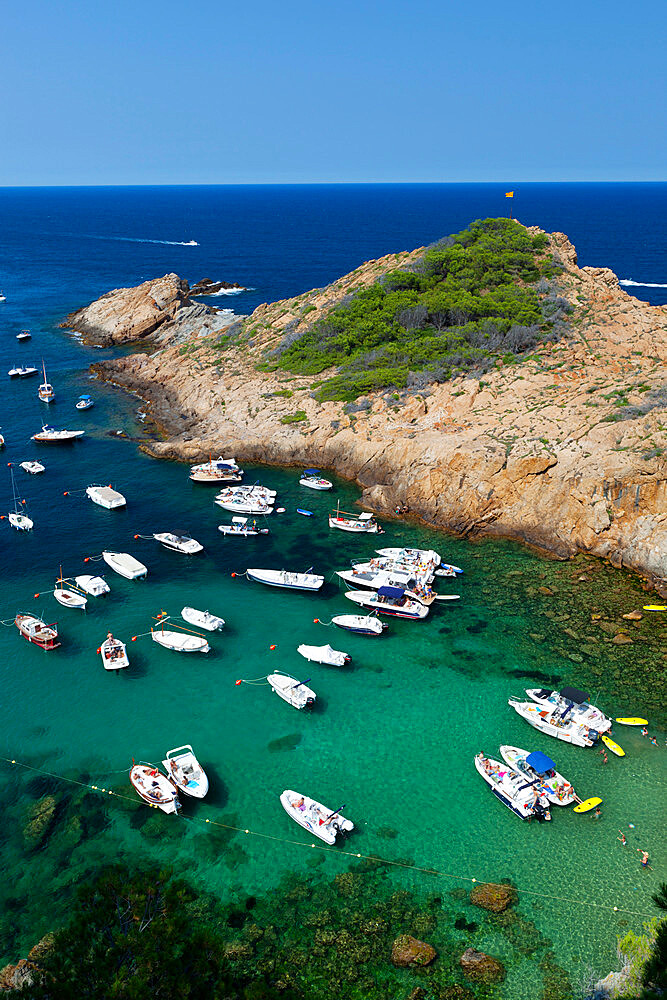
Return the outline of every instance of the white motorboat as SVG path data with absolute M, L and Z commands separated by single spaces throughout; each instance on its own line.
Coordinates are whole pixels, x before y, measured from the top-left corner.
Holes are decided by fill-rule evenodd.
M 126 646 L 121 640 L 117 639 L 109 632 L 99 648 L 104 668 L 110 671 L 125 668 L 129 666 L 129 659 L 127 653 Z
M 185 554 L 196 554 L 203 551 L 203 547 L 200 543 L 185 532 L 172 532 L 156 533 L 152 536 L 162 544 L 165 548 Z
M 234 516 L 231 520 L 231 524 L 223 524 L 218 526 L 218 530 L 225 535 L 229 536 L 250 537 L 269 533 L 269 528 L 257 528 L 257 523 L 253 518 L 252 522 L 248 523 L 248 518 L 244 516 Z
M 16 335 L 16 339 L 21 342 L 24 342 L 32 339 L 31 331 L 27 330 L 22 330 Z
M 534 816 L 540 819 L 551 820 L 546 794 L 541 792 L 533 782 L 526 782 L 526 778 L 500 762 L 479 753 L 475 757 L 475 766 L 478 772 L 487 783 L 496 797 L 520 818 L 525 820 Z
M 251 498 L 257 500 L 261 500 L 267 503 L 273 503 L 277 494 L 275 490 L 272 490 L 259 484 L 246 484 L 244 485 L 227 487 L 222 490 L 216 495 L 218 499 L 246 499 Z
M 511 768 L 533 783 L 538 790 L 543 791 L 549 801 L 555 805 L 566 806 L 577 800 L 573 786 L 559 773 L 555 769 L 555 763 L 545 754 L 539 751 L 531 752 L 513 746 L 505 745 L 499 747 L 502 758 Z
M 16 366 L 9 370 L 8 373 L 9 377 L 13 378 L 17 377 L 22 378 L 30 377 L 34 375 L 38 374 L 38 369 L 31 366 Z
M 332 623 L 339 627 L 356 634 L 372 636 L 379 636 L 388 626 L 373 615 L 364 616 L 349 614 L 343 614 L 332 617 Z
M 402 588 L 408 597 L 429 607 L 438 597 L 432 588 L 416 579 L 407 573 L 373 568 L 370 563 L 355 565 L 352 570 L 335 571 L 337 575 L 345 582 L 357 587 L 368 588 L 375 590 L 388 586 Z
M 150 805 L 158 808 L 168 814 L 176 814 L 180 806 L 177 791 L 169 779 L 156 768 L 151 765 L 132 765 L 130 772 L 130 782 L 143 800 Z
M 15 618 L 15 624 L 24 638 L 46 650 L 51 650 L 59 647 L 57 623 L 52 623 L 48 625 L 42 620 L 33 615 L 17 614 Z
M 361 606 L 390 616 L 416 620 L 424 620 L 429 613 L 429 607 L 409 598 L 402 587 L 382 586 L 377 592 L 360 590 L 345 592 L 345 597 Z
M 422 563 L 426 565 L 431 564 L 434 566 L 439 566 L 441 562 L 441 558 L 439 554 L 433 550 L 403 547 L 389 547 L 376 550 L 377 554 L 405 563 Z
M 183 791 L 188 796 L 199 799 L 204 799 L 209 789 L 209 781 L 204 769 L 198 761 L 190 745 L 185 745 L 168 751 L 162 763 L 170 779 L 179 791 Z
M 435 576 L 447 577 L 456 576 L 463 573 L 463 569 L 452 564 L 441 563 L 439 567 L 435 571 Z
M 297 647 L 297 651 L 306 659 L 310 661 L 333 666 L 343 666 L 347 664 L 351 661 L 350 655 L 344 652 L 334 650 L 330 645 L 316 646 L 302 644 Z
M 301 682 L 287 674 L 276 672 L 267 676 L 267 681 L 277 695 L 293 707 L 300 710 L 314 705 L 316 698 L 315 692 L 306 686 L 307 681 Z
M 128 553 L 124 553 L 109 551 L 103 551 L 102 556 L 107 565 L 117 573 L 127 579 L 132 580 L 147 576 L 148 571 L 147 567 Z
M 604 714 L 597 708 L 589 703 L 589 696 L 586 692 L 570 687 L 564 687 L 560 692 L 546 689 L 527 689 L 526 694 L 537 704 L 551 712 L 555 709 L 559 710 L 561 719 L 569 719 L 582 725 L 588 726 L 601 734 L 607 732 L 612 726 L 612 720 Z
M 329 517 L 328 522 L 330 528 L 337 528 L 346 532 L 353 533 L 382 533 L 382 530 L 376 521 L 373 514 L 365 512 L 358 515 L 342 512 L 338 507 Z
M 354 828 L 354 824 L 340 815 L 344 805 L 337 810 L 333 811 L 315 800 L 291 790 L 285 790 L 280 797 L 281 804 L 289 816 L 307 831 L 330 845 L 334 845 L 338 837 L 350 833 Z
M 184 653 L 207 653 L 211 650 L 205 637 L 185 630 L 164 629 L 164 624 L 171 619 L 163 614 L 158 617 L 159 627 L 151 627 L 151 636 L 153 640 L 165 648 Z
M 316 591 L 324 585 L 324 577 L 313 574 L 309 570 L 304 573 L 292 572 L 284 570 L 256 569 L 246 569 L 248 579 L 271 586 L 297 590 Z
M 209 631 L 214 631 L 223 629 L 225 625 L 225 620 L 214 615 L 208 611 L 201 611 L 191 607 L 186 606 L 181 610 L 181 615 L 184 620 L 191 624 Z
M 25 500 L 18 497 L 16 491 L 16 487 L 12 463 L 9 463 L 14 509 L 8 513 L 7 517 L 11 526 L 20 531 L 30 531 L 34 526 L 34 522 L 25 512 Z
M 106 509 L 110 510 L 120 508 L 126 506 L 126 499 L 123 494 L 109 486 L 95 485 L 91 485 L 86 488 L 86 495 L 96 504 Z
M 562 720 L 558 708 L 551 711 L 542 708 L 534 702 L 522 702 L 509 698 L 508 703 L 522 718 L 539 731 L 565 742 L 584 747 L 592 746 L 597 736 L 596 732 L 574 721 L 566 719 Z
M 86 394 L 82 394 L 75 405 L 75 408 L 79 411 L 84 411 L 89 409 L 94 406 L 94 402 L 91 396 Z
M 209 462 L 191 466 L 189 478 L 194 482 L 212 484 L 228 482 L 238 482 L 242 481 L 243 471 L 238 466 L 234 459 L 224 459 L 220 457 L 216 460 L 209 459 Z
M 52 385 L 47 381 L 45 369 L 45 363 L 43 360 L 43 383 L 38 388 L 38 394 L 39 398 L 42 402 L 49 403 L 55 399 L 55 393 Z
M 74 578 L 76 585 L 82 590 L 92 596 L 99 597 L 110 592 L 110 588 L 102 576 L 84 575 L 79 575 Z
M 320 471 L 316 469 L 309 469 L 304 471 L 300 479 L 300 485 L 309 488 L 320 491 L 326 491 L 332 489 L 333 483 L 322 477 Z
M 87 599 L 82 595 L 74 591 L 64 588 L 56 586 L 53 592 L 53 596 L 62 606 L 71 608 L 85 610 L 87 603 Z M 57 583 L 61 583 L 66 581 L 59 580 Z
M 86 431 L 80 430 L 75 430 L 57 429 L 49 425 L 43 425 L 41 432 L 32 435 L 31 439 L 40 443 L 68 443 L 84 436 Z
M 274 507 L 262 500 L 258 500 L 239 498 L 231 499 L 216 499 L 214 502 L 223 509 L 234 513 L 250 515 L 268 515 L 273 513 Z
M 26 461 L 19 464 L 25 471 L 31 474 L 37 474 L 45 472 L 45 466 L 39 462 L 35 461 Z

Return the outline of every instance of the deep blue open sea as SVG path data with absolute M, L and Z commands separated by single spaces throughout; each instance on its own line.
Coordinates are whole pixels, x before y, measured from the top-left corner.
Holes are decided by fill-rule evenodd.
M 212 505 L 212 492 L 189 483 L 185 467 L 146 458 L 133 442 L 108 435 L 112 429 L 140 435 L 136 400 L 90 379 L 87 367 L 106 353 L 86 347 L 57 325 L 65 314 L 107 291 L 174 271 L 191 282 L 207 277 L 249 286 L 243 294 L 207 300 L 245 314 L 259 304 L 324 285 L 369 259 L 432 242 L 478 218 L 508 213 L 505 185 L 441 185 L 0 189 L 0 418 L 6 463 L 41 458 L 48 470 L 35 478 L 17 470 L 17 482 L 36 529 L 24 537 L 0 520 L 0 622 L 0 671 L 4 706 L 0 757 L 133 796 L 125 773 L 132 758 L 159 761 L 168 748 L 191 741 L 212 776 L 211 798 L 199 806 L 186 801 L 183 820 L 159 815 L 173 835 L 162 837 L 152 812 L 122 799 L 79 805 L 69 785 L 0 762 L 1 855 L 5 877 L 0 884 L 0 953 L 13 961 L 64 916 L 75 881 L 106 862 L 147 856 L 168 863 L 220 894 L 264 893 L 313 854 L 293 844 L 308 841 L 283 813 L 277 797 L 285 786 L 311 793 L 334 808 L 344 801 L 358 828 L 348 850 L 406 860 L 462 878 L 445 884 L 443 907 L 462 908 L 445 891 L 470 879 L 512 878 L 524 893 L 520 903 L 574 983 L 588 966 L 603 975 L 616 963 L 616 934 L 640 928 L 663 872 L 664 732 L 655 748 L 634 729 L 614 731 L 628 755 L 602 768 L 598 755 L 535 735 L 506 705 L 532 674 L 574 683 L 597 673 L 596 697 L 614 716 L 643 714 L 635 696 L 611 695 L 609 664 L 620 671 L 638 647 L 586 646 L 563 632 L 530 595 L 546 578 L 565 594 L 573 571 L 508 542 L 470 543 L 411 525 L 390 523 L 382 543 L 432 546 L 467 570 L 461 580 L 441 587 L 462 593 L 460 604 L 438 606 L 425 623 L 393 622 L 389 634 L 378 641 L 349 636 L 313 622 L 352 609 L 331 579 L 332 571 L 374 548 L 366 539 L 330 537 L 325 517 L 333 496 L 303 495 L 296 470 L 251 469 L 248 476 L 276 489 L 287 514 L 272 519 L 268 538 L 228 542 L 215 529 L 226 516 Z M 583 265 L 612 267 L 631 293 L 654 304 L 667 304 L 667 184 L 529 184 L 516 188 L 512 208 L 519 221 L 568 233 Z M 602 795 L 605 810 L 599 824 L 561 808 L 550 825 L 522 824 L 488 793 L 471 762 L 478 749 L 493 754 L 502 741 L 552 754 L 583 796 Z M 161 608 L 176 615 L 185 603 L 223 615 L 228 628 L 213 637 L 210 657 L 182 657 L 143 638 L 130 645 L 132 667 L 121 676 L 106 674 L 95 651 L 109 628 L 126 640 L 146 631 Z M 86 572 L 84 559 L 105 547 L 131 551 L 149 566 L 148 580 L 132 584 L 106 572 L 113 591 L 82 614 L 57 606 L 50 592 L 61 564 L 66 575 Z M 502 956 L 509 975 L 498 996 L 536 997 L 536 960 L 487 926 L 460 940 Z M 328 581 L 321 596 L 266 591 L 230 573 L 253 565 L 304 569 L 312 562 Z M 260 687 L 236 686 L 235 679 L 261 677 L 274 668 L 310 678 L 321 702 L 306 719 Z M 22 641 L 10 621 L 22 609 L 58 621 L 64 645 L 48 654 Z M 31 845 L 21 834 L 31 805 L 46 792 L 57 796 L 60 811 L 41 845 Z M 187 528 L 205 545 L 205 555 L 190 560 L 133 535 Z M 353 654 L 352 668 L 342 672 L 306 663 L 295 653 L 298 643 L 327 643 Z M 37 399 L 37 379 L 11 382 L 4 373 L 17 362 L 39 365 L 43 358 L 58 398 L 49 410 Z M 46 418 L 59 426 L 86 428 L 86 438 L 69 448 L 40 447 L 29 440 Z M 74 492 L 93 482 L 114 483 L 128 498 L 127 510 L 108 513 Z M 233 826 L 272 833 L 274 842 L 239 834 L 206 848 L 211 831 L 200 820 L 218 817 Z M 640 600 L 620 573 L 596 600 L 626 599 L 628 611 Z M 433 891 L 433 878 L 407 869 L 395 877 L 419 891 Z M 349 857 L 327 853 L 318 871 L 329 877 L 349 865 Z M 359 491 L 336 478 L 333 500 L 354 504 Z M 0 513 L 10 509 L 10 477 L 0 464 Z M 73 403 L 86 391 L 97 401 L 89 413 L 78 414 Z M 637 846 L 652 851 L 654 870 L 639 870 Z M 20 345 L 14 335 L 28 327 L 33 341 Z M 305 503 L 316 515 L 306 520 L 294 512 Z M 627 851 L 616 840 L 620 827 L 629 835 Z

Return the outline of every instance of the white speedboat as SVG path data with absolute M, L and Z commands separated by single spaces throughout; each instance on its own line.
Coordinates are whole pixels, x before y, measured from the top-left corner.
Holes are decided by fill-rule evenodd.
M 426 565 L 440 566 L 441 562 L 441 558 L 439 554 L 433 550 L 429 550 L 405 547 L 387 547 L 375 551 L 380 555 L 388 557 L 395 560 L 406 563 L 422 563 Z
M 526 780 L 531 781 L 538 790 L 543 791 L 549 801 L 555 805 L 567 806 L 577 799 L 573 786 L 559 773 L 555 769 L 555 763 L 546 755 L 540 751 L 530 752 L 513 746 L 505 745 L 499 747 L 501 755 L 506 764 L 515 771 L 523 776 Z
M 364 616 L 349 614 L 343 614 L 332 617 L 333 624 L 345 630 L 356 634 L 372 636 L 379 636 L 388 626 L 373 615 Z
M 238 466 L 234 459 L 224 459 L 220 457 L 216 460 L 209 460 L 209 462 L 191 466 L 189 478 L 194 482 L 210 484 L 218 484 L 226 482 L 238 482 L 242 481 L 243 471 Z
M 356 565 L 350 570 L 336 571 L 337 575 L 347 583 L 357 587 L 368 588 L 375 590 L 388 586 L 396 588 L 402 588 L 408 597 L 429 607 L 439 597 L 430 586 L 419 581 L 407 573 L 390 570 L 373 568 L 370 563 Z
M 98 597 L 110 592 L 110 588 L 102 576 L 80 575 L 74 578 L 77 586 L 82 590 L 92 596 Z
M 320 491 L 326 491 L 332 489 L 332 482 L 322 477 L 320 471 L 316 469 L 309 469 L 304 471 L 300 479 L 300 485 L 309 488 Z
M 53 623 L 48 625 L 43 621 L 35 616 L 23 614 L 17 614 L 15 620 L 15 624 L 24 638 L 28 641 L 41 647 L 46 650 L 51 650 L 59 647 L 57 624 Z
M 540 819 L 551 820 L 547 796 L 533 783 L 526 781 L 525 777 L 500 762 L 479 753 L 474 759 L 476 769 L 489 786 L 496 797 L 520 818 L 525 820 L 534 816 Z
M 8 371 L 9 377 L 13 378 L 17 377 L 22 378 L 30 377 L 34 375 L 38 374 L 38 369 L 31 366 L 16 366 Z
M 102 556 L 107 565 L 117 573 L 127 579 L 132 580 L 147 576 L 148 571 L 147 567 L 128 553 L 124 553 L 109 551 L 103 551 Z
M 277 495 L 276 491 L 257 484 L 246 484 L 244 485 L 227 487 L 222 490 L 216 495 L 217 499 L 250 499 L 259 500 L 273 504 Z
M 120 640 L 115 638 L 110 631 L 99 648 L 104 668 L 109 671 L 125 668 L 129 666 L 129 659 L 127 655 L 126 645 Z
M 123 494 L 109 486 L 95 485 L 91 485 L 86 488 L 86 495 L 96 504 L 109 510 L 120 508 L 126 506 L 126 499 Z
M 348 599 L 368 609 L 391 616 L 415 620 L 424 620 L 429 613 L 429 607 L 409 598 L 402 587 L 382 586 L 377 592 L 360 590 L 346 592 L 344 596 Z
M 42 402 L 49 403 L 55 399 L 55 393 L 52 385 L 47 381 L 44 360 L 43 362 L 43 383 L 38 388 L 38 394 L 39 398 Z
M 216 499 L 214 502 L 223 509 L 233 513 L 251 515 L 268 515 L 273 513 L 273 506 L 261 500 L 239 498 L 233 499 Z
M 343 512 L 338 509 L 329 516 L 328 522 L 330 528 L 337 528 L 346 532 L 353 533 L 380 533 L 383 531 L 375 520 L 373 514 L 365 512 L 358 515 L 350 514 Z
M 79 411 L 84 411 L 89 409 L 94 406 L 94 402 L 91 396 L 86 394 L 82 394 L 75 405 L 75 408 Z
M 526 693 L 534 702 L 550 712 L 555 709 L 559 710 L 561 719 L 568 719 L 593 729 L 601 734 L 611 729 L 612 721 L 597 708 L 589 703 L 589 695 L 581 690 L 570 687 L 565 687 L 560 691 L 551 691 L 547 689 L 527 689 Z
M 306 686 L 307 681 L 301 682 L 287 674 L 276 672 L 267 676 L 267 681 L 277 695 L 293 707 L 300 710 L 314 705 L 316 698 L 315 692 Z
M 297 651 L 305 658 L 310 661 L 333 666 L 343 666 L 349 663 L 351 659 L 350 655 L 344 652 L 334 650 L 330 645 L 316 646 L 302 644 L 297 647 Z
M 14 509 L 8 513 L 7 517 L 11 526 L 20 531 L 30 531 L 34 526 L 34 522 L 25 512 L 25 499 L 20 499 L 17 495 L 12 463 L 9 463 Z
M 194 798 L 203 799 L 209 790 L 209 781 L 204 769 L 198 761 L 190 744 L 167 751 L 166 758 L 162 762 L 169 777 L 178 790 Z
M 68 589 L 56 586 L 53 592 L 53 596 L 62 606 L 71 608 L 85 610 L 87 603 L 87 599 L 82 595 Z M 60 583 L 65 581 L 56 581 Z
M 562 720 L 558 709 L 550 711 L 542 708 L 534 702 L 522 702 L 510 698 L 507 703 L 526 721 L 537 730 L 565 742 L 584 747 L 592 746 L 598 734 L 587 727 L 568 719 Z
M 32 339 L 31 331 L 27 330 L 22 330 L 16 335 L 16 339 L 21 342 L 24 342 Z
M 158 808 L 168 814 L 176 814 L 180 806 L 176 789 L 169 779 L 156 768 L 151 765 L 132 765 L 130 772 L 130 782 L 143 800 L 150 805 Z
M 304 573 L 292 572 L 284 570 L 256 569 L 246 569 L 248 579 L 271 586 L 297 590 L 316 591 L 324 585 L 324 577 L 313 574 L 309 570 Z
M 269 528 L 258 528 L 255 520 L 249 523 L 247 517 L 243 516 L 236 516 L 231 518 L 231 524 L 223 524 L 218 526 L 218 530 L 225 535 L 229 536 L 250 537 L 269 533 Z
M 203 551 L 203 547 L 200 543 L 185 532 L 165 532 L 163 533 L 156 533 L 152 536 L 162 544 L 165 548 L 185 554 L 196 554 Z
M 341 815 L 341 810 L 344 806 L 337 810 L 333 811 L 315 800 L 291 790 L 285 790 L 280 797 L 281 804 L 289 816 L 307 831 L 330 845 L 334 845 L 338 837 L 350 833 L 354 828 L 354 824 Z
M 208 611 L 201 611 L 191 607 L 186 606 L 181 610 L 181 615 L 184 620 L 191 624 L 209 631 L 214 631 L 223 629 L 225 625 L 225 620 L 214 615 Z
M 57 429 L 49 425 L 43 425 L 41 431 L 31 436 L 31 439 L 40 443 L 68 443 L 84 436 L 86 431 L 80 430 L 75 430 Z
M 211 650 L 205 637 L 182 631 L 164 629 L 162 622 L 158 628 L 151 628 L 151 634 L 153 641 L 168 649 L 184 653 L 207 653 Z
M 37 474 L 45 472 L 45 466 L 39 462 L 35 461 L 26 461 L 19 464 L 25 471 L 31 474 Z

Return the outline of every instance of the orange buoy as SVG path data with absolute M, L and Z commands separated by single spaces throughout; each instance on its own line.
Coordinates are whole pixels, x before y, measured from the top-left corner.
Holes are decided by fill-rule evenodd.
M 139 536 L 140 535 L 136 534 L 133 536 L 135 540 L 139 538 Z
M 98 655 L 99 654 L 101 653 L 101 647 L 98 647 L 96 651 Z
M 237 686 L 242 684 L 242 680 L 240 679 L 239 679 L 235 681 L 235 685 Z
M 269 646 L 270 650 L 274 650 L 276 649 L 276 645 L 274 644 Z
M 313 623 L 318 623 L 321 621 L 317 618 L 313 620 Z
M 232 572 L 231 575 L 232 578 L 235 578 L 237 574 L 234 572 Z
M 63 494 L 63 496 L 65 496 L 69 495 L 69 491 L 64 491 Z
M 131 641 L 136 641 L 138 637 L 137 636 L 133 636 L 135 637 L 132 637 Z
M 90 557 L 85 557 L 84 560 L 85 564 L 86 563 L 90 560 Z

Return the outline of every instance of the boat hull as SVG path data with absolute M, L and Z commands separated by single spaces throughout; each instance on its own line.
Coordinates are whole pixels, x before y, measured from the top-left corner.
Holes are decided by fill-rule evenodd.
M 324 578 L 315 575 L 292 573 L 277 571 L 267 571 L 255 569 L 246 569 L 248 579 L 268 585 L 285 589 L 299 590 L 313 592 L 317 591 L 323 586 Z
M 316 700 L 315 692 L 301 683 L 297 679 L 285 674 L 275 673 L 267 676 L 267 681 L 275 693 L 288 704 L 298 710 L 302 710 L 313 706 Z
M 130 782 L 144 802 L 153 807 L 158 808 L 168 814 L 176 814 L 180 806 L 176 790 L 167 777 L 155 768 L 142 765 L 134 765 L 130 771 Z
M 115 638 L 111 637 L 105 640 L 101 645 L 100 652 L 105 670 L 112 671 L 125 668 L 129 666 L 129 658 L 128 658 L 125 644 Z
M 336 626 L 355 634 L 370 636 L 380 636 L 387 627 L 376 618 L 369 616 L 340 615 L 331 619 Z
M 424 620 L 429 612 L 429 608 L 416 602 L 411 601 L 404 606 L 381 602 L 373 592 L 352 591 L 346 592 L 344 596 L 360 606 L 387 616 L 411 620 Z
M 119 575 L 129 580 L 139 579 L 147 576 L 148 571 L 146 567 L 137 560 L 125 553 L 114 553 L 106 551 L 102 553 L 103 558 L 107 565 Z
M 58 633 L 55 624 L 48 626 L 40 620 L 28 615 L 17 615 L 15 619 L 15 623 L 21 635 L 28 641 L 36 645 L 45 650 L 51 650 L 57 648 L 61 645 L 57 638 Z
M 314 835 L 331 846 L 335 844 L 338 836 L 352 832 L 355 824 L 339 815 L 335 816 L 329 823 L 320 823 L 320 819 L 325 821 L 332 811 L 320 803 L 291 790 L 285 790 L 280 797 L 281 804 L 289 816 L 310 834 Z M 302 800 L 305 808 L 299 808 L 294 805 Z
M 209 653 L 210 647 L 204 639 L 194 635 L 190 636 L 180 632 L 159 629 L 150 631 L 153 640 L 165 648 L 174 651 L 185 653 Z

